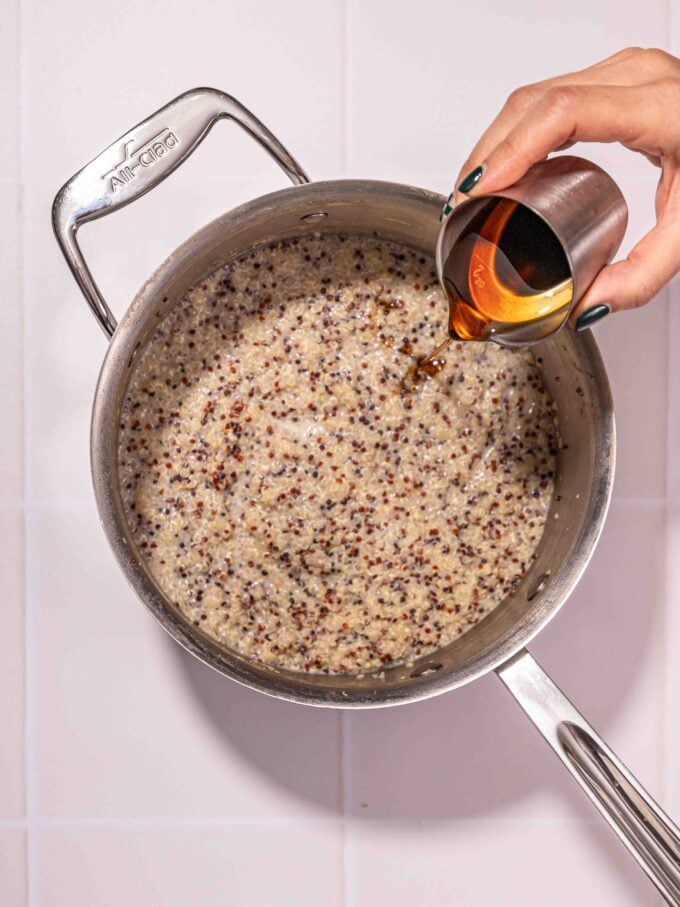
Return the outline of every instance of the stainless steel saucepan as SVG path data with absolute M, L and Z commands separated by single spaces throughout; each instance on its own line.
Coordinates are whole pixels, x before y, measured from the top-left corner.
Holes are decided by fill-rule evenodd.
M 403 243 L 427 255 L 433 254 L 444 198 L 422 189 L 386 182 L 346 180 L 310 183 L 304 171 L 261 122 L 230 96 L 213 89 L 196 89 L 180 96 L 121 137 L 65 184 L 54 201 L 53 220 L 56 236 L 73 274 L 109 341 L 96 390 L 91 433 L 91 459 L 96 499 L 102 524 L 119 563 L 133 589 L 166 630 L 189 651 L 226 676 L 269 695 L 309 705 L 345 708 L 371 708 L 412 702 L 450 691 L 491 671 L 496 673 L 668 902 L 680 906 L 680 832 L 524 648 L 566 601 L 591 557 L 605 519 L 614 473 L 615 435 L 612 402 L 606 373 L 593 337 L 565 331 L 543 343 L 539 352 L 545 383 L 556 403 L 563 445 L 559 455 L 555 500 L 534 562 L 513 594 L 478 624 L 453 643 L 407 667 L 396 665 L 373 677 L 310 675 L 272 668 L 220 647 L 173 608 L 146 568 L 126 523 L 118 478 L 117 437 L 121 407 L 135 362 L 162 318 L 181 300 L 188 288 L 235 257 L 270 242 L 320 231 L 372 236 Z M 219 119 L 233 119 L 270 153 L 296 186 L 258 198 L 214 220 L 178 247 L 146 282 L 118 325 L 85 263 L 76 239 L 79 226 L 128 204 L 158 184 L 186 159 Z

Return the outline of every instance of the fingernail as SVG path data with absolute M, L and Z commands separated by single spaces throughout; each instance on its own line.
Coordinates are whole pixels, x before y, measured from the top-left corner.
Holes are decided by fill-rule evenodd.
M 484 171 L 483 165 L 480 165 L 470 172 L 461 182 L 458 187 L 459 192 L 466 194 L 475 186 L 482 176 Z
M 598 304 L 582 312 L 577 319 L 575 326 L 575 331 L 580 332 L 590 327 L 595 323 L 605 317 L 611 310 L 609 306 L 605 304 Z
M 452 192 L 448 197 L 440 215 L 440 221 L 444 219 L 448 214 L 450 214 L 453 209 L 452 205 L 450 203 L 454 193 Z

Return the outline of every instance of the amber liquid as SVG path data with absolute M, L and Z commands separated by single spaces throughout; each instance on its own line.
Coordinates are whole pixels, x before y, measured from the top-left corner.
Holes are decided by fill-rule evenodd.
M 522 345 L 522 327 L 543 323 L 548 332 L 558 327 L 567 315 L 572 300 L 573 284 L 567 259 L 558 240 L 544 221 L 524 206 L 507 199 L 490 199 L 470 223 L 454 245 L 443 267 L 443 280 L 449 299 L 449 338 L 416 363 L 414 376 L 421 379 L 432 377 L 445 366 L 443 355 L 452 340 L 479 341 L 502 338 L 509 345 Z
M 477 214 L 457 241 L 444 265 L 444 282 L 450 301 L 449 333 L 453 339 L 484 340 L 497 335 L 515 333 L 521 337 L 518 328 L 542 322 L 558 325 L 567 314 L 572 299 L 573 287 L 568 262 L 559 241 L 544 221 L 524 206 L 507 199 L 491 199 Z

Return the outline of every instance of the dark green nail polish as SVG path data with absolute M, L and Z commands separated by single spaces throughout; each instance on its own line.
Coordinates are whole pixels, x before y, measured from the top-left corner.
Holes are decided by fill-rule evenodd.
M 575 326 L 575 331 L 579 332 L 585 330 L 604 317 L 610 312 L 610 307 L 605 304 L 599 304 L 588 309 L 581 313 L 577 319 Z
M 440 221 L 450 214 L 453 209 L 450 203 L 453 196 L 453 191 L 448 197 L 440 215 Z
M 467 175 L 458 186 L 458 190 L 462 193 L 467 193 L 474 187 L 481 177 L 483 173 L 483 166 L 478 166 Z

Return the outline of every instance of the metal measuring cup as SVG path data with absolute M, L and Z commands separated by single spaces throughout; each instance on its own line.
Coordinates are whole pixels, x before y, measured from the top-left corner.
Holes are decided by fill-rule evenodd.
M 455 207 L 442 223 L 436 244 L 436 262 L 439 279 L 447 295 L 451 295 L 453 258 L 458 240 L 465 234 L 466 229 L 490 199 L 509 199 L 527 208 L 545 222 L 559 242 L 564 252 L 573 284 L 573 293 L 570 306 L 538 321 L 518 324 L 500 334 L 489 333 L 488 339 L 504 346 L 528 346 L 542 341 L 562 328 L 569 316 L 601 269 L 612 260 L 623 239 L 628 219 L 627 205 L 620 189 L 611 177 L 598 165 L 576 156 L 562 155 L 541 162 L 533 166 L 518 182 L 500 191 L 467 199 Z

